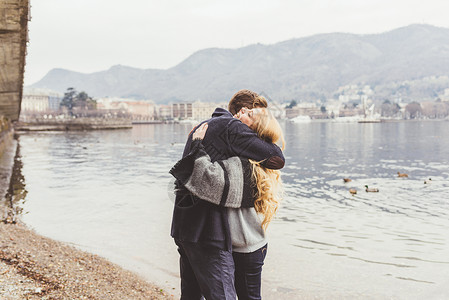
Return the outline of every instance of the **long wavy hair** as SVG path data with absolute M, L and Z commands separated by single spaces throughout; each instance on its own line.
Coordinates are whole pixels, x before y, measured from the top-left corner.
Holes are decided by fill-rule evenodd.
M 278 209 L 283 196 L 281 174 L 279 170 L 268 169 L 261 165 L 262 161 L 258 162 L 250 159 L 252 166 L 252 175 L 253 181 L 257 189 L 255 204 L 255 210 L 264 216 L 262 223 L 262 227 L 265 231 Z M 279 124 L 270 111 L 265 108 L 253 109 L 253 123 L 251 127 L 258 135 L 259 137 L 268 142 L 275 143 L 281 143 L 281 149 L 284 150 L 285 146 L 285 142 L 281 128 Z

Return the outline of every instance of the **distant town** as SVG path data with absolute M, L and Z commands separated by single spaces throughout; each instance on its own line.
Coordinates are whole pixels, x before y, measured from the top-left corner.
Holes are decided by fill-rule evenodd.
M 90 97 L 84 92 L 78 92 L 73 88 L 69 88 L 65 94 L 58 93 L 50 90 L 29 88 L 24 90 L 22 98 L 20 121 L 27 122 L 34 119 L 41 119 L 54 120 L 66 118 L 89 117 L 114 118 L 126 118 L 131 120 L 133 124 L 146 123 L 197 121 L 207 119 L 217 107 L 227 108 L 227 103 L 201 102 L 203 101 L 186 102 L 180 101 L 167 104 L 157 104 L 149 99 L 140 100 L 111 97 L 94 98 Z M 308 102 L 295 100 L 284 103 L 280 103 L 261 93 L 269 102 L 269 107 L 276 117 L 285 119 L 300 120 L 317 120 L 353 118 L 368 118 L 376 120 L 445 119 L 449 117 L 449 88 L 445 89 L 443 94 L 437 96 L 434 101 L 414 102 L 406 103 L 399 97 L 391 100 L 373 101 L 374 91 L 368 86 L 349 85 L 338 88 L 338 99 L 327 99 L 323 101 Z

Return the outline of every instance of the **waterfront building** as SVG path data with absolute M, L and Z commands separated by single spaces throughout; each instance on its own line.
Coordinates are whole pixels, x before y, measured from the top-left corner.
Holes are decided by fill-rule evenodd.
M 374 92 L 369 85 L 360 86 L 356 85 L 348 85 L 346 86 L 339 87 L 339 88 L 337 92 L 338 96 L 338 100 L 342 103 L 354 103 L 358 104 L 362 102 L 362 97 L 369 97 L 374 95 Z
M 127 104 L 126 103 L 127 101 L 131 101 L 129 99 L 113 97 L 103 97 L 105 98 L 100 98 L 96 100 L 97 102 L 97 109 L 100 110 L 127 110 L 128 108 Z
M 193 105 L 191 102 L 182 102 L 180 103 L 173 103 L 172 106 L 172 112 L 173 118 L 178 119 L 193 119 L 193 113 L 192 109 Z
M 328 99 L 325 105 L 327 115 L 331 117 L 332 119 L 332 116 L 338 116 L 340 111 L 341 103 L 337 100 L 330 99 L 329 101 Z
M 288 119 L 290 119 L 294 118 L 298 116 L 308 116 L 313 119 L 320 118 L 322 118 L 323 114 L 318 106 L 314 103 L 300 103 L 298 104 L 292 108 L 288 108 L 285 110 L 285 114 Z
M 449 101 L 449 88 L 446 88 L 444 91 L 444 93 L 441 98 L 442 101 Z
M 59 93 L 50 90 L 40 89 L 24 89 L 22 97 L 21 108 L 21 113 L 49 113 L 57 111 L 60 109 L 60 104 L 63 96 Z
M 173 119 L 172 106 L 173 105 L 161 104 L 163 105 L 158 105 L 156 109 L 156 118 L 160 120 L 169 120 Z
M 44 95 L 23 95 L 22 97 L 21 110 L 22 113 L 33 112 L 45 112 L 49 111 L 49 104 L 48 97 Z
M 133 121 L 148 121 L 153 120 L 155 119 L 156 111 L 156 107 L 154 103 L 150 101 L 128 101 L 130 102 L 125 102 L 127 106 L 128 111 L 131 115 Z
M 192 119 L 200 121 L 200 120 L 204 120 L 209 119 L 216 108 L 219 107 L 226 109 L 227 109 L 227 103 L 217 103 L 203 102 L 197 101 L 192 104 Z
M 349 117 L 360 116 L 364 116 L 365 112 L 362 108 L 358 107 L 346 107 L 339 110 L 339 117 Z
M 286 112 L 284 108 L 280 103 L 273 101 L 269 101 L 268 106 L 269 109 L 272 113 L 274 117 L 279 118 L 286 118 Z

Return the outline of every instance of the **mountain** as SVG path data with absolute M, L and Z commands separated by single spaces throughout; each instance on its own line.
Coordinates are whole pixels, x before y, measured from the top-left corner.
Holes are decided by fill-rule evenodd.
M 118 65 L 105 71 L 88 74 L 84 74 L 61 69 L 54 69 L 32 87 L 47 88 L 63 92 L 69 87 L 74 87 L 96 97 L 109 96 L 150 99 L 160 103 L 176 100 L 228 101 L 235 91 L 246 88 L 267 94 L 271 98 L 279 101 L 324 99 L 337 95 L 339 87 L 352 84 L 369 84 L 378 97 L 387 98 L 401 89 L 401 96 L 413 100 L 413 97 L 432 97 L 449 84 L 449 29 L 416 24 L 379 34 L 361 35 L 345 33 L 320 34 L 286 41 L 270 45 L 256 44 L 236 49 L 226 49 L 212 48 L 198 51 L 174 67 L 166 70 L 134 68 Z M 429 78 L 441 78 L 438 83 L 428 90 L 424 87 Z

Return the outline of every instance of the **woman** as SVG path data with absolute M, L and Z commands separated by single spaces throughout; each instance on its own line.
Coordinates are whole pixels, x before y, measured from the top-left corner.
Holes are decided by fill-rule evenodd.
M 176 164 L 170 172 L 192 193 L 199 198 L 217 205 L 228 207 L 228 221 L 230 228 L 235 266 L 235 287 L 239 299 L 260 299 L 261 279 L 262 266 L 266 255 L 267 243 L 265 236 L 265 231 L 279 206 L 281 198 L 281 183 L 279 171 L 264 168 L 260 163 L 239 157 L 232 157 L 226 160 L 212 163 L 201 143 L 207 131 L 207 122 L 195 130 L 190 153 Z M 284 144 L 281 128 L 276 120 L 266 108 L 249 109 L 243 108 L 234 116 L 256 132 L 260 138 L 272 143 L 280 141 Z

